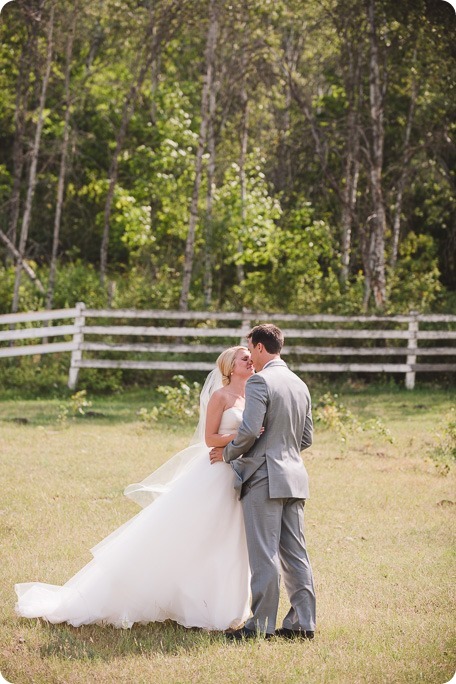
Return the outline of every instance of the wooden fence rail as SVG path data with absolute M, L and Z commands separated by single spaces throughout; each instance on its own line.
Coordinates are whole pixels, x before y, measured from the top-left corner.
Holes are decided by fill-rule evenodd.
M 78 303 L 75 308 L 4 315 L 0 315 L 0 358 L 71 352 L 68 386 L 76 389 L 80 368 L 107 368 L 186 371 L 206 371 L 213 368 L 215 358 L 227 346 L 245 342 L 246 335 L 252 326 L 260 322 L 275 322 L 283 329 L 286 341 L 283 353 L 292 369 L 298 372 L 404 373 L 407 389 L 414 389 L 416 372 L 456 372 L 456 315 L 418 314 L 391 316 L 357 316 L 274 314 L 244 312 L 187 312 L 156 310 L 103 310 L 87 309 L 83 303 Z M 153 361 L 144 357 L 154 355 Z M 310 339 L 310 345 L 301 343 Z M 417 362 L 418 356 L 426 361 Z

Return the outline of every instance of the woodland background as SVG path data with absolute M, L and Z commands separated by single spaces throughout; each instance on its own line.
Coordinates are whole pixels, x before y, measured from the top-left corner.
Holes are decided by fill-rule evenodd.
M 452 311 L 456 287 L 455 116 L 455 11 L 443 0 L 230 0 L 16 0 L 5 5 L 0 18 L 0 313 L 46 307 L 68 307 L 82 299 L 88 306 L 236 310 L 242 308 L 299 313 L 395 313 L 409 311 Z

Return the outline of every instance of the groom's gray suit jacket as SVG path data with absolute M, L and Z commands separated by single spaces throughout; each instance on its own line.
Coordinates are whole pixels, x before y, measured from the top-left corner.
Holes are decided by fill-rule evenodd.
M 269 483 L 269 498 L 309 498 L 308 477 L 300 452 L 312 445 L 313 428 L 310 395 L 306 384 L 290 370 L 284 361 L 279 358 L 267 364 L 266 368 L 249 378 L 246 385 L 246 402 L 242 421 L 236 438 L 225 447 L 223 454 L 225 462 L 230 462 L 238 477 L 236 487 L 241 494 L 242 486 L 266 460 Z M 260 435 L 261 426 L 265 431 Z

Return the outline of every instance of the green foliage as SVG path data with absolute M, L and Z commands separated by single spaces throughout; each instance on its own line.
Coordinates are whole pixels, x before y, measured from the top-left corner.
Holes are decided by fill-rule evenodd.
M 214 195 L 211 221 L 206 220 L 209 141 L 204 152 L 190 302 L 193 308 L 205 306 L 204 285 L 206 252 L 211 263 L 213 284 L 211 306 L 303 313 L 357 313 L 362 311 L 367 229 L 373 215 L 371 179 L 365 149 L 370 139 L 369 76 L 370 52 L 366 4 L 358 0 L 311 3 L 255 0 L 219 6 L 219 41 L 216 48 L 214 133 L 215 149 Z M 110 228 L 108 263 L 115 290 L 109 301 L 115 306 L 176 307 L 179 299 L 201 117 L 201 104 L 208 16 L 208 3 L 153 3 L 156 50 L 146 66 L 145 51 L 155 42 L 147 37 L 151 4 L 107 0 L 99 7 L 81 0 L 78 10 L 70 83 L 71 94 L 70 143 L 63 209 L 54 307 L 71 307 L 79 299 L 91 306 L 105 306 L 109 300 L 98 275 L 105 205 L 117 139 L 122 138 Z M 456 283 L 454 173 L 454 56 L 443 3 L 392 3 L 381 0 L 375 4 L 381 77 L 385 80 L 383 191 L 387 216 L 386 259 L 391 251 L 391 226 L 399 188 L 405 177 L 398 261 L 394 272 L 387 271 L 388 302 L 384 312 L 449 310 Z M 15 177 L 20 180 L 20 212 L 14 241 L 18 244 L 28 180 L 28 154 L 33 146 L 46 50 L 49 4 L 32 13 L 26 3 L 6 4 L 0 26 L 0 152 L 0 228 L 10 235 Z M 64 126 L 64 83 L 66 52 L 74 2 L 55 5 L 55 41 L 26 256 L 46 286 L 48 274 Z M 351 255 L 348 282 L 340 285 L 342 216 L 348 161 L 359 148 L 357 190 L 352 225 Z M 5 246 L 0 242 L 0 313 L 10 311 L 14 276 Z M 20 291 L 20 311 L 41 308 L 44 300 L 24 274 Z M 244 104 L 247 108 L 248 151 L 240 151 Z M 416 95 L 408 152 L 404 145 L 412 99 Z M 353 115 L 362 136 L 357 146 L 351 146 Z M 131 114 L 125 131 L 119 134 L 124 110 Z M 136 87 L 142 67 L 148 74 L 141 87 Z M 241 188 L 240 163 L 245 167 L 245 187 Z M 356 65 L 361 65 L 359 84 L 356 78 Z
M 90 392 L 104 394 L 118 393 L 122 391 L 124 384 L 122 371 L 119 369 L 101 369 L 83 368 L 80 372 L 78 380 L 78 385 Z
M 53 308 L 72 308 L 79 301 L 84 301 L 88 307 L 99 308 L 107 305 L 107 297 L 106 292 L 100 284 L 99 277 L 93 265 L 87 263 L 76 257 L 74 261 L 59 263 L 57 273 L 53 304 Z M 25 311 L 43 309 L 45 305 L 44 295 L 40 293 L 25 273 L 22 272 L 20 290 L 20 311 Z M 0 313 L 10 313 L 11 309 L 15 274 L 14 266 L 5 267 L 0 265 Z M 40 268 L 34 261 L 29 263 L 46 289 L 48 283 L 49 269 L 45 266 Z
M 194 166 L 194 149 L 198 139 L 192 129 L 192 120 L 189 111 L 191 104 L 177 83 L 162 81 L 155 94 L 156 112 L 157 117 L 154 128 L 136 148 L 123 151 L 121 163 L 121 169 L 128 180 L 134 179 L 131 194 L 140 206 L 143 219 L 128 221 L 122 238 L 134 258 L 143 261 L 151 259 L 155 267 L 160 264 L 162 254 L 169 260 L 169 253 L 176 254 L 176 248 L 182 249 L 186 235 L 188 220 L 189 199 L 192 189 Z
M 337 434 L 343 443 L 347 443 L 359 433 L 371 432 L 392 443 L 393 439 L 391 433 L 380 418 L 365 420 L 359 418 L 339 400 L 338 395 L 327 392 L 318 399 L 314 406 L 313 413 L 314 420 L 317 426 L 331 431 Z
M 92 406 L 92 402 L 87 400 L 87 390 L 81 390 L 73 394 L 70 398 L 71 406 L 71 410 L 73 415 L 85 415 L 86 410 Z
M 145 265 L 139 264 L 131 268 L 128 273 L 123 274 L 117 278 L 113 302 L 113 306 L 118 308 L 159 309 L 173 309 L 177 307 L 180 291 L 180 282 L 179 275 L 175 268 L 165 264 L 153 272 Z
M 440 423 L 436 431 L 434 444 L 428 448 L 427 453 L 428 457 L 433 461 L 440 474 L 447 475 L 450 471 L 451 467 L 455 465 L 456 459 L 456 412 L 453 407 Z
M 156 406 L 153 406 L 151 409 L 141 408 L 138 414 L 142 421 L 149 424 L 157 421 L 162 418 L 169 419 L 177 424 L 191 420 L 195 420 L 199 415 L 199 396 L 201 392 L 201 385 L 197 382 L 190 383 L 181 375 L 177 375 L 172 378 L 177 384 L 176 386 L 166 385 L 157 387 L 157 392 L 164 396 L 164 400 Z
M 10 313 L 12 304 L 15 278 L 15 270 L 13 266 L 2 266 L 0 263 L 0 314 L 6 313 Z M 19 291 L 20 303 L 20 311 L 36 310 L 44 307 L 44 302 L 43 297 L 24 273 L 22 277 Z M 33 261 L 29 261 L 29 265 L 36 271 L 38 271 L 37 266 Z
M 275 311 L 292 311 L 298 313 L 312 313 L 338 311 L 344 306 L 346 313 L 360 310 L 362 300 L 362 288 L 356 282 L 342 292 L 336 273 L 337 259 L 332 232 L 328 224 L 314 218 L 315 211 L 307 201 L 283 217 L 271 231 L 272 236 L 269 242 L 268 262 L 255 262 L 246 274 L 244 283 L 234 289 L 239 299 L 252 309 Z
M 11 175 L 8 170 L 5 164 L 0 164 L 0 204 L 3 205 L 9 199 L 11 191 L 12 182 Z M 0 226 L 6 232 L 6 226 L 1 223 Z
M 263 169 L 265 160 L 260 158 L 260 150 L 256 150 L 248 156 L 245 165 L 245 200 L 241 203 L 240 172 L 238 164 L 234 163 L 226 170 L 223 183 L 217 193 L 217 212 L 224 231 L 229 237 L 224 246 L 224 254 L 227 262 L 252 268 L 268 265 L 275 260 L 277 227 L 275 222 L 280 218 L 281 210 L 279 202 L 271 196 Z
M 79 301 L 83 301 L 87 307 L 96 308 L 101 308 L 106 305 L 107 301 L 106 293 L 100 284 L 99 277 L 93 265 L 84 263 L 80 258 L 76 258 L 75 261 L 59 265 L 57 273 L 55 294 L 53 308 L 71 308 Z M 46 270 L 43 270 L 43 274 L 46 275 Z
M 402 242 L 399 249 L 400 258 L 396 270 L 389 280 L 390 300 L 389 308 L 391 313 L 406 313 L 411 310 L 416 310 L 422 312 L 431 311 L 441 295 L 443 291 L 436 253 L 436 245 L 432 236 L 423 234 L 418 235 L 412 232 Z
M 87 399 L 87 391 L 84 389 L 73 394 L 65 404 L 59 406 L 58 421 L 62 424 L 66 424 L 68 417 L 74 418 L 78 416 L 84 416 L 89 408 L 92 406 L 92 402 Z
M 50 354 L 45 356 L 30 356 L 2 359 L 0 366 L 0 388 L 17 394 L 22 397 L 32 397 L 60 395 L 66 391 L 66 385 L 68 377 L 68 370 L 69 358 L 68 354 Z

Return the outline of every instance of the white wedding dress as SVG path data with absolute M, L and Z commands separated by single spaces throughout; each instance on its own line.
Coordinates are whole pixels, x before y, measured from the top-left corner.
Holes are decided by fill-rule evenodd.
M 166 464 L 141 483 L 127 487 L 125 494 L 145 508 L 92 549 L 93 559 L 62 587 L 36 582 L 15 585 L 18 600 L 15 610 L 20 616 L 30 618 L 42 617 L 52 623 L 66 622 L 74 626 L 94 623 L 109 624 L 127 629 L 133 624 L 171 619 L 186 627 L 198 627 L 210 630 L 222 630 L 243 624 L 249 615 L 249 588 L 250 578 L 242 509 L 233 487 L 235 474 L 227 463 L 210 464 L 208 447 L 202 442 L 191 446 L 171 459 L 172 468 Z M 236 432 L 243 412 L 234 406 L 224 412 L 219 430 L 220 434 Z M 158 472 L 166 475 L 158 478 Z

